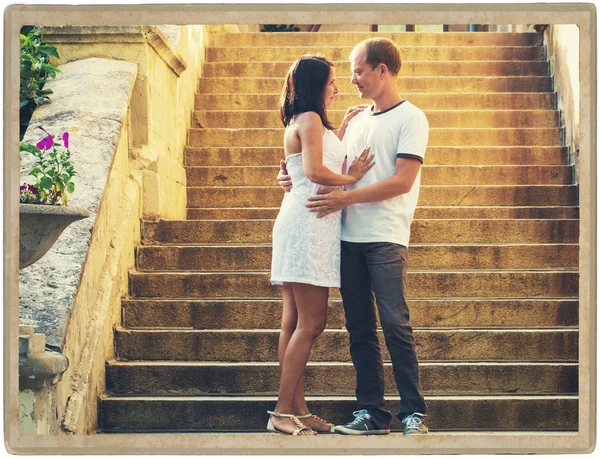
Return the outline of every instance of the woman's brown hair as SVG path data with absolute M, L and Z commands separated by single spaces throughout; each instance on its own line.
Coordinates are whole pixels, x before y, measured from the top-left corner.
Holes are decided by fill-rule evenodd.
M 329 79 L 330 69 L 334 65 L 324 57 L 305 55 L 297 59 L 292 65 L 287 73 L 280 101 L 280 113 L 283 124 L 287 127 L 295 115 L 309 111 L 313 111 L 318 114 L 323 125 L 330 130 L 334 128 L 327 119 L 324 100 L 324 89 Z

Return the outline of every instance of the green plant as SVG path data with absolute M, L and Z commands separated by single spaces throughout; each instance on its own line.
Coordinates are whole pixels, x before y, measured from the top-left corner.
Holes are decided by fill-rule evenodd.
M 53 92 L 49 89 L 42 89 L 48 77 L 55 78 L 57 72 L 61 72 L 58 68 L 50 63 L 50 56 L 60 58 L 55 46 L 43 43 L 43 28 L 36 26 L 26 26 L 21 29 L 20 40 L 20 139 L 22 139 L 29 123 L 33 112 L 36 107 L 45 103 L 49 100 L 48 94 Z
M 48 135 L 34 145 L 21 141 L 20 150 L 30 153 L 37 157 L 36 166 L 27 174 L 36 177 L 36 183 L 31 185 L 26 183 L 20 186 L 20 202 L 36 204 L 55 204 L 68 205 L 68 193 L 73 193 L 76 185 L 70 180 L 76 175 L 69 148 L 69 132 L 64 132 L 61 137 L 65 148 L 58 151 L 57 147 L 63 147 L 59 142 L 42 127 L 37 126 Z
M 261 32 L 296 32 L 301 30 L 299 28 L 294 26 L 294 24 L 288 25 L 265 24 L 264 24 L 262 30 L 261 28 Z

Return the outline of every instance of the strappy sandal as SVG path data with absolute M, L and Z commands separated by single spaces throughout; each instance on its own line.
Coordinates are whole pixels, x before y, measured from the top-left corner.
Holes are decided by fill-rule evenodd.
M 270 418 L 269 419 L 266 427 L 268 431 L 281 434 L 292 435 L 297 436 L 301 432 L 305 430 L 314 431 L 310 427 L 303 425 L 295 415 L 278 413 L 274 411 L 267 411 L 268 414 L 278 417 L 283 418 L 290 418 L 298 428 L 293 433 L 289 433 L 278 429 L 274 427 Z
M 317 430 L 318 433 L 334 433 L 335 431 L 335 425 L 330 423 L 316 415 L 309 413 L 310 414 L 302 415 L 296 415 L 296 418 L 300 419 L 304 419 L 312 417 L 313 418 L 320 422 L 324 423 L 330 427 L 330 430 L 326 431 L 321 431 Z

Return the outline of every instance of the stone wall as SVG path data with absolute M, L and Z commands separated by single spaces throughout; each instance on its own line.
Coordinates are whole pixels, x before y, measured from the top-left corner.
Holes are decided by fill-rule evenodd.
M 575 183 L 578 183 L 579 171 L 578 163 L 580 143 L 579 120 L 579 101 L 580 95 L 579 72 L 579 28 L 575 25 L 548 25 L 544 31 L 544 42 L 547 47 L 548 56 L 554 81 L 554 89 L 557 93 L 558 99 L 558 108 L 561 112 L 561 119 L 565 129 L 565 145 L 569 147 L 570 163 L 574 165 L 575 173 Z
M 53 90 L 52 103 L 40 107 L 35 111 L 24 141 L 35 143 L 41 136 L 35 126 L 40 124 L 51 133 L 70 132 L 70 148 L 77 173 L 75 191 L 70 197 L 70 205 L 84 207 L 90 214 L 89 218 L 70 224 L 48 253 L 35 263 L 20 271 L 20 323 L 34 326 L 37 333 L 45 333 L 48 344 L 58 347 L 69 360 L 69 366 L 57 388 L 56 407 L 60 423 L 69 398 L 87 394 L 95 379 L 102 383 L 99 373 L 92 373 L 89 366 L 104 359 L 104 354 L 114 352 L 111 346 L 103 346 L 101 337 L 107 328 L 111 336 L 121 297 L 126 291 L 127 279 L 126 270 L 133 267 L 133 249 L 114 251 L 115 231 L 121 231 L 120 237 L 129 237 L 131 247 L 139 237 L 139 205 L 133 205 L 125 212 L 120 212 L 119 203 L 139 200 L 139 187 L 128 175 L 128 116 L 131 97 L 137 74 L 137 67 L 134 63 L 97 58 L 84 59 L 60 66 L 61 73 L 46 85 Z M 121 276 L 106 275 L 106 266 L 116 262 L 126 271 Z M 78 407 L 78 414 L 85 413 L 90 417 L 94 415 L 96 404 L 94 400 Z M 32 166 L 30 157 L 24 155 L 21 162 L 21 175 L 23 180 Z M 129 235 L 121 226 L 123 221 L 130 221 Z M 113 298 L 106 298 L 106 291 L 117 290 Z M 113 341 L 108 336 L 104 341 Z
M 178 219 L 185 218 L 186 206 L 185 171 L 183 167 L 183 151 L 191 118 L 190 113 L 183 113 L 189 106 L 204 59 L 203 49 L 207 34 L 204 26 L 179 26 L 168 25 L 155 27 L 145 26 L 58 26 L 46 28 L 45 40 L 59 48 L 60 64 L 89 57 L 102 57 L 133 62 L 137 63 L 138 71 L 131 108 L 132 136 L 130 140 L 130 154 L 136 169 L 143 170 L 143 214 L 145 219 L 156 220 L 160 218 Z
M 60 74 L 46 86 L 53 90 L 50 103 L 36 109 L 24 141 L 35 144 L 44 134 L 34 127 L 41 123 L 52 134 L 70 131 L 70 148 L 77 172 L 75 192 L 70 196 L 70 205 L 85 207 L 91 216 L 68 227 L 47 254 L 34 264 L 20 271 L 20 323 L 35 327 L 36 333 L 44 333 L 49 344 L 59 348 L 69 358 L 69 367 L 57 387 L 56 404 L 62 433 L 93 434 L 97 427 L 97 397 L 105 391 L 105 361 L 114 358 L 113 329 L 120 324 L 121 299 L 127 295 L 129 271 L 134 267 L 134 251 L 140 240 L 140 219 L 185 218 L 186 206 L 184 153 L 198 79 L 201 74 L 208 34 L 205 26 L 73 27 L 46 27 L 45 41 L 56 46 L 60 54 Z M 32 158 L 23 153 L 21 168 L 22 182 L 32 167 Z M 23 403 L 29 403 L 32 394 L 23 394 Z

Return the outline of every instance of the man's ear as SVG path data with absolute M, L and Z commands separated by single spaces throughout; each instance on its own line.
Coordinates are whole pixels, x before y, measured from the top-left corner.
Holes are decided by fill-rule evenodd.
M 382 77 L 389 71 L 386 65 L 382 63 L 380 65 L 379 63 L 380 76 Z

